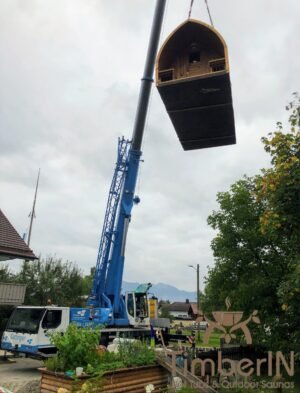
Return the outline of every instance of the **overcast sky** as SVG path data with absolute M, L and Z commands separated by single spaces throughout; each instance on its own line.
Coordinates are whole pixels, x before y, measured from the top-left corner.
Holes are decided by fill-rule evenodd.
M 0 0 L 0 207 L 21 235 L 28 230 L 37 172 L 42 168 L 31 245 L 36 254 L 52 255 L 76 262 L 86 274 L 95 264 L 109 187 L 113 174 L 118 136 L 131 137 L 137 101 L 155 3 L 151 0 Z M 214 261 L 210 246 L 214 233 L 207 225 L 207 216 L 217 207 L 216 192 L 226 190 L 244 174 L 253 175 L 270 163 L 259 139 L 274 129 L 276 121 L 286 119 L 285 106 L 294 91 L 299 90 L 299 26 L 300 0 L 208 0 L 215 25 L 228 44 L 237 138 L 237 145 L 187 152 L 183 151 L 157 91 L 153 88 L 143 147 L 143 160 L 137 190 L 142 202 L 134 209 L 128 237 L 124 277 L 128 281 L 168 283 L 187 290 L 195 289 L 195 272 L 186 265 L 200 263 L 201 280 Z M 169 0 L 162 35 L 162 41 L 179 24 L 187 18 L 190 0 Z M 208 22 L 204 1 L 195 0 L 192 17 Z M 10 266 L 16 269 L 19 261 L 11 261 Z

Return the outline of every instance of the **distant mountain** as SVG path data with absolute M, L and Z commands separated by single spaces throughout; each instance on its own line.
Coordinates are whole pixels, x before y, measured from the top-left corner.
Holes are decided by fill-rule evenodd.
M 179 289 L 173 286 L 163 283 L 159 283 L 153 285 L 150 290 L 150 294 L 154 294 L 159 300 L 169 300 L 170 302 L 179 301 L 184 301 L 188 298 L 190 302 L 196 302 L 196 291 L 192 292 Z M 135 282 L 129 282 L 123 281 L 122 289 L 122 293 L 125 293 L 127 291 L 132 291 L 136 289 L 139 283 Z

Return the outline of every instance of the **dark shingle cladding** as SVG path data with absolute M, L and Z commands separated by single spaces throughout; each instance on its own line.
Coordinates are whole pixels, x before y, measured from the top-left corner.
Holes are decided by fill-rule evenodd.
M 25 258 L 30 260 L 37 259 L 37 258 L 32 251 L 27 245 L 14 228 L 0 209 L 0 260 L 20 258 L 22 259 Z

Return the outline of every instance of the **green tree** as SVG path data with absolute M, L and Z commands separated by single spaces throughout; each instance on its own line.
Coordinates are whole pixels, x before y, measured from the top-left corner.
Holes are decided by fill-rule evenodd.
M 8 319 L 13 309 L 13 307 L 12 306 L 4 305 L 0 305 L 0 341 Z M 14 276 L 14 274 L 9 270 L 8 265 L 4 265 L 0 263 L 0 284 L 1 282 L 8 283 L 13 282 Z
M 52 257 L 48 257 L 45 259 L 41 259 L 35 262 L 24 261 L 20 272 L 17 277 L 18 282 L 23 283 L 27 285 L 25 300 L 25 304 L 36 305 L 46 305 L 49 299 L 54 304 L 65 306 L 81 306 L 86 302 L 83 298 L 84 292 L 84 286 L 81 272 L 76 265 L 70 262 L 64 262 L 60 259 L 56 259 Z
M 202 304 L 205 312 L 225 308 L 224 299 L 229 296 L 232 303 L 232 309 L 239 309 L 248 314 L 255 309 L 259 310 L 262 325 L 254 330 L 256 342 L 267 344 L 270 349 L 295 349 L 299 342 L 294 340 L 299 336 L 300 317 L 297 306 L 300 294 L 299 279 L 300 227 L 300 106 L 299 97 L 295 93 L 294 100 L 286 107 L 290 112 L 289 120 L 290 130 L 286 134 L 281 123 L 277 123 L 277 130 L 262 140 L 266 152 L 271 155 L 271 168 L 262 170 L 258 176 L 252 178 L 246 177 L 232 185 L 228 192 L 219 193 L 217 198 L 220 208 L 209 216 L 208 222 L 218 233 L 211 243 L 216 263 L 214 267 L 209 270 L 204 298 Z
M 169 309 L 167 305 L 163 305 L 165 306 L 162 306 L 160 314 L 161 319 L 162 318 L 167 318 L 171 320 L 173 319 L 173 318 L 170 313 Z
M 165 300 L 160 300 L 158 303 L 159 312 L 159 316 L 162 318 L 167 318 L 171 320 L 175 319 L 172 317 L 169 310 L 170 304 L 171 304 L 169 300 L 163 301 Z
M 11 282 L 13 280 L 14 276 L 14 274 L 10 272 L 10 271 L 7 265 L 1 265 L 1 261 L 0 264 L 0 282 Z
M 83 277 L 83 288 L 84 294 L 85 296 L 89 296 L 91 292 L 93 281 L 95 273 L 95 267 L 92 267 L 90 270 L 90 274 Z
M 268 135 L 268 137 L 262 139 L 264 145 L 265 151 L 271 155 L 271 168 L 262 170 L 262 175 L 257 178 L 256 185 L 256 191 L 257 201 L 264 203 L 264 211 L 261 217 L 261 231 L 268 234 L 276 239 L 283 236 L 285 240 L 287 248 L 292 247 L 294 252 L 299 256 L 300 250 L 300 156 L 300 98 L 298 94 L 294 92 L 294 99 L 286 108 L 290 113 L 289 119 L 290 131 L 284 134 L 282 123 L 277 122 L 277 131 Z

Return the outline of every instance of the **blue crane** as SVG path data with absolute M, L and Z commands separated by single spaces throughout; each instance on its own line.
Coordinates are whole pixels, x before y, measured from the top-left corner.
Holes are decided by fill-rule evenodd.
M 133 205 L 140 202 L 139 197 L 135 195 L 135 189 L 142 152 L 141 148 L 150 94 L 153 78 L 154 67 L 166 0 L 157 0 L 144 72 L 141 84 L 139 99 L 134 126 L 132 140 L 127 140 L 123 137 L 118 142 L 118 153 L 116 165 L 109 193 L 108 200 L 102 232 L 91 294 L 88 300 L 88 304 L 91 308 L 111 310 L 110 316 L 109 325 L 124 326 L 129 324 L 127 308 L 124 299 L 121 295 L 121 290 L 124 266 L 127 234 L 131 218 L 131 213 Z
M 138 337 L 146 332 L 150 332 L 149 325 L 150 320 L 147 311 L 147 293 L 151 284 L 140 285 L 134 292 L 127 292 L 124 298 L 121 294 L 121 290 L 125 258 L 126 239 L 133 205 L 139 202 L 139 198 L 134 195 L 142 152 L 141 147 L 150 93 L 155 60 L 163 17 L 166 0 L 157 0 L 144 73 L 142 80 L 132 139 L 130 142 L 123 137 L 118 140 L 118 152 L 116 165 L 109 193 L 107 205 L 98 254 L 92 289 L 87 302 L 87 307 L 80 308 L 53 306 L 32 307 L 28 306 L 16 308 L 6 328 L 1 344 L 1 348 L 15 352 L 25 353 L 31 356 L 48 357 L 57 350 L 50 341 L 47 333 L 48 329 L 60 331 L 65 331 L 70 323 L 74 323 L 81 327 L 90 326 L 106 326 L 101 331 L 101 339 L 107 343 L 111 334 L 116 334 L 122 331 L 131 331 L 132 335 Z M 19 321 L 20 326 L 14 327 L 14 321 Z M 32 325 L 37 327 L 35 331 L 29 330 Z M 19 340 L 23 340 L 21 345 Z

